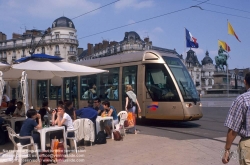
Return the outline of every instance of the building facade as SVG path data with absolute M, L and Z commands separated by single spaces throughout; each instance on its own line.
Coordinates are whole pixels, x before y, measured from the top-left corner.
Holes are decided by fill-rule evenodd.
M 205 56 L 201 62 L 202 63 L 201 74 L 201 90 L 202 88 L 201 94 L 205 94 L 205 91 L 212 88 L 213 83 L 214 85 L 214 80 L 213 75 L 215 71 L 215 65 L 213 64 L 213 60 L 210 58 L 209 53 L 210 52 L 206 51 Z
M 11 64 L 17 59 L 24 57 L 30 56 L 30 52 L 34 51 L 34 54 L 44 53 L 49 55 L 60 56 L 64 61 L 69 62 L 76 62 L 77 53 L 81 53 L 82 49 L 78 52 L 78 48 L 77 31 L 73 22 L 68 18 L 64 16 L 56 19 L 52 22 L 52 26 L 47 29 L 47 33 L 45 35 L 45 31 L 33 29 L 31 30 L 27 30 L 22 34 L 13 33 L 11 39 L 7 39 L 7 37 L 4 33 L 0 32 L 0 62 L 6 62 Z M 30 88 L 30 101 L 34 107 L 40 107 L 43 101 L 48 99 L 52 100 L 56 100 L 56 88 L 51 85 L 50 81 L 46 80 L 39 80 L 37 81 L 33 80 L 29 80 Z M 7 94 L 12 98 L 20 99 L 21 92 L 20 87 L 16 88 L 11 88 L 10 85 L 6 85 Z M 61 88 L 59 88 L 59 99 L 62 99 L 61 94 Z
M 202 89 L 201 86 L 202 86 L 201 81 L 201 74 L 202 66 L 198 60 L 198 59 L 195 53 L 191 48 L 187 53 L 187 55 L 184 61 L 184 63 L 188 70 L 190 74 L 192 79 L 193 79 L 195 86 L 196 84 L 196 88 L 200 93 Z
M 13 33 L 12 35 L 12 39 L 8 39 L 4 33 L 0 33 L 0 59 L 2 62 L 6 62 L 10 64 L 17 59 L 28 56 L 30 56 L 30 52 L 33 48 L 35 54 L 42 53 L 63 57 L 65 61 L 69 61 L 67 62 L 75 61 L 77 54 L 78 41 L 77 39 L 76 30 L 73 22 L 68 18 L 63 16 L 57 19 L 52 23 L 52 27 L 47 30 L 48 34 L 46 34 L 43 39 L 44 31 L 34 29 L 30 30 L 26 30 L 25 33 L 21 34 Z

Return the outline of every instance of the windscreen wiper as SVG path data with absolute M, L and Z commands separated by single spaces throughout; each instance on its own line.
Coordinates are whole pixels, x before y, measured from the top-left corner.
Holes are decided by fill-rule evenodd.
M 183 89 L 184 89 L 185 95 L 187 98 L 187 92 L 189 96 L 190 96 L 196 106 L 197 101 L 198 100 L 191 95 L 193 94 L 189 94 L 189 91 L 184 87 L 183 83 L 179 80 L 180 83 Z

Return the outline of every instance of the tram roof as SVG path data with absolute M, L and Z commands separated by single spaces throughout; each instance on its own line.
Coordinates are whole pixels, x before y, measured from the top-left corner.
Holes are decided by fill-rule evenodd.
M 161 57 L 162 56 L 167 56 L 172 57 L 179 58 L 177 55 L 171 52 L 166 52 L 151 50 L 147 50 L 143 51 L 140 51 L 126 52 L 110 56 L 97 58 L 93 59 L 85 60 L 76 62 L 76 64 L 82 65 L 95 67 L 96 66 L 100 66 L 112 64 L 116 64 L 132 62 L 140 61 L 153 60 L 162 60 Z

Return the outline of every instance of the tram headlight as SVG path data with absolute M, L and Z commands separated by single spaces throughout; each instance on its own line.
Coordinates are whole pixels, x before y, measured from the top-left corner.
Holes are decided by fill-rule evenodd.
M 186 107 L 188 108 L 192 107 L 192 103 L 186 103 Z

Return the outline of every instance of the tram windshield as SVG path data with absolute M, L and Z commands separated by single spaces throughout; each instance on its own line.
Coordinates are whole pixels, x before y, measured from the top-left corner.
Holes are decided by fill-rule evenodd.
M 183 97 L 184 101 L 191 101 L 196 102 L 200 100 L 196 89 L 192 79 L 188 71 L 180 59 L 171 57 L 162 56 L 166 63 L 169 67 L 175 78 L 181 92 Z
M 145 75 L 145 83 L 148 93 L 153 101 L 166 101 L 173 102 L 180 101 L 180 99 L 177 91 L 172 79 L 171 78 L 164 64 L 155 64 L 149 63 L 151 64 L 146 64 Z

